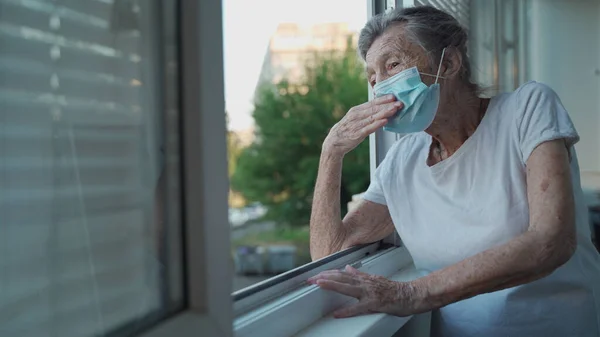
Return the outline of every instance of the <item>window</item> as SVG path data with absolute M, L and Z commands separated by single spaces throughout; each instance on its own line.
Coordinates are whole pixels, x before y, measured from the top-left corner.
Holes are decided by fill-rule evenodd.
M 598 117 L 589 111 L 600 111 L 600 102 L 597 98 L 598 86 L 598 46 L 600 30 L 597 25 L 600 8 L 597 2 L 589 1 L 575 4 L 569 3 L 522 1 L 386 1 L 387 7 L 426 4 L 432 5 L 452 13 L 470 32 L 469 45 L 474 79 L 486 89 L 485 94 L 492 96 L 501 92 L 512 91 L 529 80 L 545 82 L 557 91 L 575 124 L 582 138 L 576 148 L 578 153 L 583 187 L 587 192 L 590 204 L 595 203 L 596 209 L 600 209 L 599 193 L 598 152 L 593 149 L 597 142 Z M 271 296 L 271 302 L 282 306 L 275 310 L 268 304 L 258 307 L 252 314 L 259 315 L 264 311 L 273 310 L 264 322 L 269 324 L 268 330 L 263 323 L 261 332 L 267 334 L 266 330 L 279 332 L 283 325 L 289 326 L 285 331 L 297 331 L 297 321 L 313 315 L 299 309 L 308 304 L 289 305 L 292 309 L 285 307 L 285 299 L 289 300 L 291 291 L 285 292 L 277 282 L 267 281 L 263 293 Z M 370 163 L 376 166 L 396 138 L 383 132 L 378 132 L 370 138 L 371 154 L 375 159 Z M 255 336 L 259 332 L 248 327 L 250 318 L 236 319 L 234 327 L 240 336 Z M 328 302 L 319 302 L 320 298 L 309 295 L 311 304 L 324 312 L 328 310 Z M 382 2 L 374 1 L 371 13 L 381 12 Z M 574 90 L 570 83 L 585 82 L 585 90 Z M 592 50 L 588 53 L 579 53 L 573 60 L 572 53 L 578 50 Z M 246 298 L 235 296 L 237 309 Z M 308 275 L 292 273 L 293 277 L 304 280 Z M 560 40 L 562 52 L 556 50 L 556 38 Z M 404 335 L 401 331 L 398 335 L 415 337 L 427 334 L 414 334 Z M 283 319 L 289 315 L 295 313 L 294 321 Z M 302 271 L 308 274 L 308 269 L 298 269 L 298 273 Z M 249 292 L 245 290 L 236 294 Z M 544 39 L 548 36 L 554 39 Z
M 336 0 L 316 1 L 269 0 L 256 2 L 237 0 L 225 0 L 224 5 L 224 52 L 226 107 L 228 122 L 228 152 L 231 187 L 229 212 L 232 243 L 232 256 L 234 268 L 233 291 L 237 291 L 310 262 L 308 225 L 313 191 L 322 143 L 329 129 L 353 106 L 366 102 L 368 94 L 364 71 L 355 51 L 358 31 L 365 24 L 367 7 L 364 1 L 349 2 Z M 342 202 L 344 210 L 353 196 L 364 191 L 369 184 L 369 145 L 367 141 L 345 158 Z M 335 94 L 342 87 L 357 94 L 351 97 Z M 249 12 L 270 13 L 257 21 Z M 317 92 L 317 84 L 323 89 Z
M 322 316 L 345 303 L 346 298 L 306 285 L 305 279 L 321 271 L 353 264 L 370 273 L 391 277 L 412 263 L 406 249 L 399 247 L 397 238 L 347 250 L 308 264 L 306 218 L 314 176 L 288 174 L 293 169 L 316 173 L 314 143 L 322 141 L 327 129 L 320 126 L 311 138 L 304 133 L 318 121 L 297 118 L 298 109 L 265 109 L 265 96 L 287 108 L 279 98 L 299 100 L 314 88 L 310 75 L 324 63 L 335 64 L 366 19 L 389 8 L 425 3 L 461 12 L 471 31 L 470 42 L 474 76 L 492 94 L 514 89 L 529 79 L 546 83 L 557 91 L 583 139 L 576 145 L 584 190 L 598 231 L 600 176 L 598 145 L 600 51 L 599 2 L 370 0 L 351 4 L 347 1 L 305 2 L 291 1 L 191 0 L 181 1 L 133 0 L 0 0 L 0 336 L 137 336 L 152 337 L 204 335 L 212 337 L 309 335 L 311 324 L 329 323 Z M 369 138 L 367 160 L 356 153 L 354 174 L 361 177 L 372 172 L 396 137 L 379 131 Z M 310 156 L 286 157 L 287 152 L 270 159 L 273 163 L 252 163 L 252 159 L 266 161 L 261 145 L 281 143 L 289 153 L 305 148 Z M 386 325 L 385 329 L 362 329 L 390 336 L 409 319 L 360 317 L 362 323 Z M 323 114 L 302 110 L 309 117 L 326 117 L 329 126 L 345 111 L 317 105 Z M 280 189 L 252 190 L 239 181 L 245 178 L 253 183 L 272 184 Z M 280 19 L 243 21 L 257 11 Z M 363 185 L 349 188 L 347 201 L 364 189 Z M 413 331 L 395 334 L 412 337 L 427 336 Z M 366 101 L 366 82 L 358 91 Z M 421 321 L 429 330 L 428 314 Z M 312 9 L 306 23 L 304 8 Z M 279 46 L 292 51 L 277 54 Z M 281 44 L 273 43 L 281 33 Z
M 181 245 L 179 119 L 178 105 L 175 1 L 100 0 L 0 0 L 0 232 L 0 336 L 125 336 L 137 333 L 183 307 L 183 272 Z

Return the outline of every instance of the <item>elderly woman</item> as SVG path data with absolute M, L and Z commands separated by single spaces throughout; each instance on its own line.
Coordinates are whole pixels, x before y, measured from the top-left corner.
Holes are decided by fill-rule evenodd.
M 586 207 L 583 200 L 574 145 L 580 138 L 555 92 L 543 84 L 529 81 L 515 91 L 487 99 L 478 96 L 478 86 L 471 82 L 466 33 L 452 16 L 431 7 L 416 7 L 397 10 L 371 18 L 359 36 L 359 52 L 366 62 L 368 79 L 377 98 L 349 110 L 343 119 L 332 128 L 323 145 L 311 219 L 311 254 L 315 260 L 345 248 L 382 239 L 397 230 L 418 268 L 428 271 L 428 275 L 410 282 L 394 282 L 378 276 L 367 275 L 347 266 L 345 270 L 324 272 L 308 280 L 323 288 L 357 298 L 359 302 L 335 312 L 336 318 L 376 312 L 404 316 L 434 310 L 431 335 L 460 337 L 475 336 L 600 336 L 600 258 L 591 242 Z M 340 214 L 340 182 L 343 157 L 370 134 L 381 127 L 390 131 L 407 134 L 396 142 L 378 168 L 362 202 L 342 220 Z

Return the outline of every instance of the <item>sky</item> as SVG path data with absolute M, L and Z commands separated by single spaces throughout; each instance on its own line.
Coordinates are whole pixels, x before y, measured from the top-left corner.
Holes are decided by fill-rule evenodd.
M 275 31 L 278 23 L 291 22 L 306 25 L 328 22 L 347 22 L 351 29 L 360 30 L 366 21 L 367 15 L 367 2 L 363 0 L 223 0 L 225 89 L 226 109 L 229 115 L 229 128 L 233 130 L 243 130 L 252 127 L 253 121 L 251 116 L 253 95 L 258 79 L 270 37 Z

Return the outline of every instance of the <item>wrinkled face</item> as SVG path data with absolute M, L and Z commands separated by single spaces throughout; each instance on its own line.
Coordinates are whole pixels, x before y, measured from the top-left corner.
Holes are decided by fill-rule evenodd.
M 367 78 L 371 87 L 380 82 L 402 71 L 417 65 L 418 71 L 430 73 L 431 71 L 427 56 L 424 50 L 418 45 L 409 41 L 405 36 L 403 25 L 399 23 L 389 27 L 384 33 L 375 40 L 367 52 L 366 57 L 366 66 Z M 434 80 L 428 76 L 422 76 L 422 81 L 427 85 L 432 84 Z

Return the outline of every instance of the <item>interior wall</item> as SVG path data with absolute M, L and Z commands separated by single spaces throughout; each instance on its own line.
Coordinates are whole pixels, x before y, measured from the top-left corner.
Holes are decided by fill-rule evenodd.
M 495 66 L 494 49 L 494 1 L 486 1 L 476 0 L 471 2 L 471 9 L 472 16 L 469 28 L 469 53 L 471 64 L 473 80 L 486 90 L 486 95 L 490 96 L 495 94 L 499 89 L 496 84 L 495 78 L 497 71 Z
M 555 0 L 530 0 L 528 19 L 531 27 L 528 48 L 528 63 L 531 79 L 548 84 L 559 94 L 573 121 L 581 137 L 581 141 L 576 145 L 581 172 L 600 172 L 600 97 L 600 1 L 594 0 L 563 1 Z

